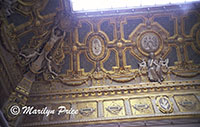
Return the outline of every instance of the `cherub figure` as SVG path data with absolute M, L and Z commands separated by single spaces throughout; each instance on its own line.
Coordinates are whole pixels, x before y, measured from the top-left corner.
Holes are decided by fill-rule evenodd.
M 145 60 L 143 58 L 141 63 L 139 63 L 139 68 L 140 72 L 144 74 L 145 73 L 146 73 L 147 68 L 147 64 Z

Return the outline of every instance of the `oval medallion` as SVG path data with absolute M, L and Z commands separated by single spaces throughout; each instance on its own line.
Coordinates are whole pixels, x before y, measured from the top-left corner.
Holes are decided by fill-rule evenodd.
M 92 53 L 97 56 L 101 54 L 102 50 L 102 46 L 101 42 L 98 38 L 94 38 L 92 41 Z
M 168 97 L 164 96 L 160 97 L 158 97 L 157 100 L 157 104 L 159 108 L 159 110 L 163 113 L 169 113 L 173 112 L 173 106 Z
M 86 44 L 88 48 L 87 50 L 87 54 L 90 59 L 95 61 L 102 60 L 104 58 L 105 58 L 107 50 L 106 49 L 106 40 L 105 36 L 101 33 L 91 33 L 88 37 L 86 42 L 87 42 Z

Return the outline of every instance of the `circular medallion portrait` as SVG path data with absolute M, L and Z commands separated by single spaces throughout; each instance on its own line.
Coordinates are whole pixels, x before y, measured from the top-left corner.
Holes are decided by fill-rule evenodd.
M 152 52 L 156 54 L 157 54 L 161 51 L 163 47 L 163 43 L 161 38 L 159 34 L 153 31 L 146 31 L 141 34 L 140 35 L 137 39 L 137 46 L 140 52 L 145 55 L 148 56 L 150 52 Z
M 141 47 L 144 51 L 149 52 L 153 52 L 157 51 L 160 45 L 160 41 L 159 36 L 154 33 L 147 33 L 143 34 L 140 41 Z

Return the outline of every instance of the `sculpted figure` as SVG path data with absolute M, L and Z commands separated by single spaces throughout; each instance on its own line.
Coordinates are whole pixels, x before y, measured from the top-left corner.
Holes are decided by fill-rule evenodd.
M 26 65 L 30 64 L 32 62 L 37 59 L 38 56 L 42 54 L 38 52 L 40 51 L 36 51 L 36 50 L 32 48 L 27 48 L 29 49 L 26 49 L 20 52 L 19 54 L 20 58 L 22 61 L 20 61 Z
M 36 51 L 34 51 L 34 53 L 27 55 L 24 54 L 20 52 L 19 55 L 24 57 L 26 59 L 30 59 L 36 56 L 36 55 L 40 55 L 42 54 Z
M 49 72 L 53 74 L 54 76 L 58 76 L 58 74 L 52 70 L 52 65 L 51 67 L 52 61 L 51 59 L 53 58 L 51 56 L 50 59 L 46 57 L 45 57 L 47 61 L 47 65 Z
M 155 59 L 154 53 L 152 51 L 149 55 L 148 66 L 147 65 L 148 69 L 148 77 L 150 81 L 155 81 L 160 83 L 164 80 L 163 76 L 163 72 L 166 72 L 168 68 L 168 65 L 169 59 L 165 59 L 164 61 L 161 57 L 159 61 Z
M 141 63 L 139 63 L 139 69 L 142 74 L 145 74 L 147 69 L 147 64 L 145 60 L 143 59 Z
M 38 56 L 30 65 L 29 67 L 30 69 L 33 73 L 40 73 L 44 71 L 42 70 L 44 66 L 47 66 L 48 71 L 54 75 L 57 76 L 57 75 L 52 69 L 52 65 L 51 67 L 52 60 L 47 57 L 49 53 L 50 52 L 57 41 L 64 38 L 65 34 L 65 32 L 56 27 L 55 26 L 52 30 L 51 36 L 49 40 L 45 45 L 41 52 L 42 53 L 36 52 L 36 51 L 31 54 L 27 55 L 20 53 L 21 57 L 22 55 L 23 57 L 28 59 L 35 58 L 35 56 Z
M 158 68 L 159 71 L 158 62 L 154 57 L 154 53 L 150 53 L 149 56 L 150 57 L 148 61 L 148 77 L 150 81 L 156 81 L 161 82 L 161 80 L 158 75 L 156 69 Z
M 161 66 L 166 68 L 167 70 L 168 66 L 169 60 L 168 58 L 164 60 L 161 58 L 160 57 L 160 62 Z
M 143 59 L 141 63 L 139 63 L 139 68 L 140 70 L 147 67 L 146 61 Z

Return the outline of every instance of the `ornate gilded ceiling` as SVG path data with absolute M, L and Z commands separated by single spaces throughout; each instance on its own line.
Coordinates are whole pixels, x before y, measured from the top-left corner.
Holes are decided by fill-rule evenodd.
M 31 105 L 33 104 L 40 107 L 49 106 L 56 108 L 62 104 L 68 107 L 78 107 L 80 113 L 76 116 L 67 115 L 61 118 L 60 116 L 49 116 L 47 121 L 57 121 L 58 125 L 60 120 L 69 120 L 68 122 L 75 120 L 75 123 L 80 120 L 83 122 L 92 119 L 97 121 L 106 120 L 112 120 L 119 116 L 123 118 L 134 118 L 138 115 L 146 115 L 146 117 L 159 116 L 159 114 L 167 114 L 174 113 L 179 116 L 183 112 L 199 112 L 199 98 L 200 50 L 200 22 L 199 3 L 177 6 L 158 7 L 102 12 L 75 13 L 71 11 L 70 2 L 67 0 L 43 0 L 37 1 L 23 0 L 19 0 L 9 4 L 3 3 L 1 10 L 1 40 L 0 53 L 1 84 L 8 84 L 2 88 L 9 91 L 14 91 L 9 98 L 9 102 L 6 110 L 8 110 L 10 105 L 18 103 L 21 107 L 27 103 Z M 27 118 L 24 126 L 32 126 L 39 125 L 45 118 L 38 117 L 34 119 Z M 6 117 L 12 121 L 14 118 L 8 114 Z M 195 110 L 190 110 L 191 106 L 196 106 Z M 186 91 L 184 95 L 182 91 Z M 11 93 L 7 92 L 7 96 Z
M 44 0 L 39 2 L 29 1 L 20 1 L 16 2 L 14 8 L 16 11 L 5 19 L 3 18 L 1 33 L 4 48 L 14 56 L 17 62 L 17 66 L 20 66 L 20 70 L 24 73 L 30 69 L 31 71 L 38 74 L 38 80 L 58 80 L 67 85 L 82 85 L 95 80 L 91 85 L 106 85 L 108 80 L 118 82 L 127 82 L 131 81 L 136 82 L 141 82 L 141 74 L 145 79 L 145 69 L 142 74 L 138 69 L 141 60 L 148 61 L 150 51 L 154 53 L 156 59 L 160 58 L 169 59 L 169 70 L 167 73 L 168 75 L 184 76 L 188 77 L 186 72 L 183 73 L 181 70 L 186 64 L 195 63 L 190 69 L 194 76 L 200 72 L 194 68 L 198 68 L 199 60 L 198 54 L 199 52 L 199 29 L 199 15 L 198 11 L 192 11 L 188 12 L 178 11 L 174 13 L 165 13 L 161 15 L 158 13 L 148 13 L 133 15 L 128 14 L 124 15 L 108 17 L 109 16 L 99 17 L 83 18 L 75 17 L 70 11 L 70 7 L 67 1 L 49 1 Z M 46 52 L 44 51 L 48 50 L 48 60 L 36 60 L 40 53 Z M 32 65 L 34 61 L 40 61 L 41 63 L 39 68 L 34 70 Z M 59 29 L 63 37 L 55 38 L 56 34 L 54 31 Z M 52 43 L 50 47 L 48 45 L 52 39 L 56 39 Z M 49 63 L 51 70 L 49 67 L 45 68 Z M 178 66 L 180 69 L 175 71 Z M 50 57 L 52 59 L 48 62 Z M 190 72 L 188 76 L 191 77 Z M 42 59 L 41 57 L 37 59 Z

